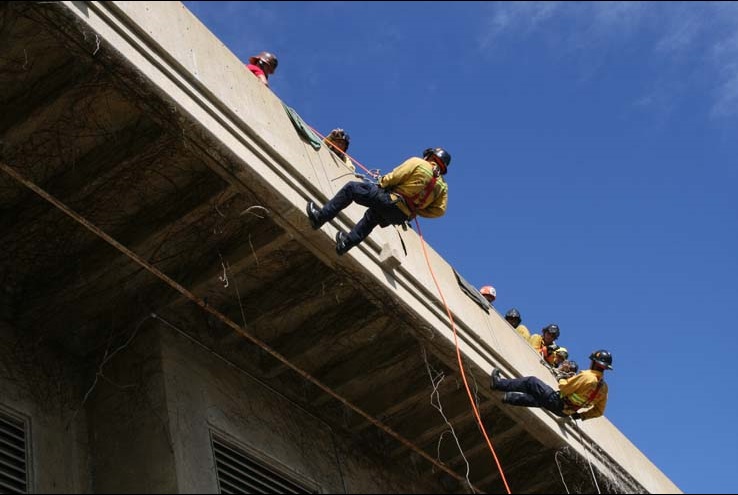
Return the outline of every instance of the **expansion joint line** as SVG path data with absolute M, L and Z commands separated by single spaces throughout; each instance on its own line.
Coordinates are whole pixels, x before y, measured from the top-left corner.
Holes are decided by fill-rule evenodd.
M 135 262 L 198 306 L 221 321 L 237 333 L 263 349 L 267 353 L 335 399 L 405 446 L 412 450 L 432 464 L 459 481 L 465 482 L 466 478 L 439 462 L 423 450 L 395 431 L 363 410 L 299 367 L 261 340 L 250 333 L 213 307 L 209 306 L 205 301 L 172 279 L 135 253 L 117 241 L 85 218 L 68 207 L 63 203 L 31 181 L 19 174 L 16 170 L 0 161 L 0 169 L 15 180 L 35 193 Z

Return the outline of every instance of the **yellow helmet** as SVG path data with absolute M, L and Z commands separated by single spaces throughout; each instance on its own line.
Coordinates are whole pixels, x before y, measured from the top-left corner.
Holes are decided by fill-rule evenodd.
M 563 347 L 558 347 L 560 348 L 556 349 L 555 354 L 558 354 L 561 358 L 565 360 L 568 359 L 568 351 L 567 349 Z

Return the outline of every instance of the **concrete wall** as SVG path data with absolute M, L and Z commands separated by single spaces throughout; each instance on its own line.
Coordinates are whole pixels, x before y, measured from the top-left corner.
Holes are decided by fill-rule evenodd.
M 216 493 L 217 484 L 210 436 L 211 430 L 271 464 L 280 467 L 298 480 L 325 493 L 431 493 L 439 488 L 439 484 L 419 479 L 416 474 L 399 471 L 397 464 L 367 457 L 365 453 L 357 455 L 349 440 L 334 431 L 327 425 L 269 387 L 180 334 L 161 326 L 162 360 L 169 422 L 177 468 L 178 491 L 184 493 Z
M 323 493 L 436 493 L 441 486 L 434 480 L 422 479 L 417 474 L 400 471 L 396 463 L 358 453 L 351 440 L 336 433 L 326 424 L 249 375 L 177 333 L 151 320 L 141 327 L 134 339 L 107 362 L 82 408 L 82 399 L 95 380 L 94 372 L 83 374 L 83 387 L 63 376 L 76 376 L 60 364 L 65 360 L 43 348 L 17 348 L 13 329 L 0 325 L 0 411 L 26 419 L 30 426 L 30 492 L 53 493 L 218 493 L 211 439 L 212 431 L 275 467 L 280 468 L 309 487 Z
M 112 350 L 122 347 L 106 364 L 103 370 L 104 377 L 99 377 L 96 387 L 87 404 L 90 432 L 92 488 L 94 493 L 174 493 L 178 491 L 175 457 L 166 407 L 165 390 L 161 359 L 161 345 L 156 327 L 148 320 L 139 330 L 128 345 L 118 344 Z
M 33 336 L 26 335 L 20 338 L 12 327 L 0 321 L 0 411 L 25 419 L 29 427 L 29 439 L 26 446 L 30 452 L 29 479 L 28 492 L 47 493 L 64 493 L 89 492 L 91 487 L 88 464 L 88 447 L 85 410 L 79 408 L 79 368 L 74 367 L 68 359 L 55 355 L 43 346 L 40 340 L 34 340 Z

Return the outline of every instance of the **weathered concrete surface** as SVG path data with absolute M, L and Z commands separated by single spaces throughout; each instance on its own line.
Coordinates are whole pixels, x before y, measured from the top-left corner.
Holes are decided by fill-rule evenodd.
M 501 480 L 470 412 L 468 398 L 459 384 L 453 334 L 414 231 L 402 233 L 408 252 L 398 268 L 384 264 L 388 251 L 403 252 L 394 229 L 377 229 L 367 241 L 342 258 L 335 257 L 332 240 L 337 228 L 348 229 L 364 211 L 353 206 L 320 231 L 311 231 L 303 211 L 306 200 L 326 201 L 345 181 L 345 170 L 325 148 L 316 151 L 298 137 L 278 98 L 248 73 L 241 63 L 179 3 L 109 2 L 62 2 L 58 4 L 9 3 L 0 7 L 1 102 L 5 110 L 0 118 L 0 160 L 47 191 L 289 360 L 460 474 L 465 472 L 463 461 L 430 400 L 431 376 L 444 376 L 437 390 L 470 465 L 470 481 L 483 491 L 503 491 Z M 350 443 L 367 457 L 382 455 L 394 464 L 416 466 L 423 479 L 438 481 L 437 469 L 193 303 L 7 175 L 0 172 L 0 231 L 5 249 L 0 256 L 0 317 L 14 326 L 25 341 L 39 339 L 73 362 L 87 366 L 77 398 L 80 403 L 106 351 L 124 342 L 153 311 L 331 427 L 337 446 Z M 563 490 L 554 455 L 567 448 L 561 471 L 572 486 L 595 490 L 584 458 L 592 459 L 600 486 L 612 491 L 675 493 L 680 490 L 605 418 L 587 422 L 585 436 L 542 411 L 500 407 L 499 396 L 487 390 L 488 372 L 494 364 L 512 376 L 534 374 L 553 383 L 535 355 L 497 313 L 487 314 L 460 290 L 451 267 L 429 247 L 430 261 L 454 317 L 467 372 L 477 385 L 485 422 L 513 492 L 557 492 Z M 107 415 L 102 392 L 87 403 L 94 448 L 91 486 L 100 491 L 136 485 L 124 475 L 143 468 L 132 458 L 136 437 L 125 438 L 125 428 L 94 421 Z M 152 478 L 144 491 L 201 489 L 184 468 L 190 462 L 185 455 L 208 455 L 200 429 L 190 440 L 172 439 L 173 460 L 161 479 Z M 151 374 L 147 395 L 172 418 L 171 390 L 187 408 L 193 408 L 189 380 L 173 384 L 184 372 L 163 352 L 160 372 Z M 347 460 L 343 477 L 350 492 L 376 487 L 377 466 Z M 296 451 L 276 454 L 299 471 L 308 471 Z M 393 481 L 381 486 L 391 491 L 424 491 L 430 488 L 409 482 L 403 489 Z M 248 422 L 221 421 L 238 436 L 251 430 Z M 325 472 L 315 481 L 336 488 L 335 473 Z M 121 469 L 109 484 L 94 473 L 112 471 L 120 463 Z M 144 418 L 141 431 L 154 431 L 156 418 Z M 127 448 L 113 449 L 108 438 L 119 438 Z M 246 383 L 220 377 L 237 389 Z M 115 405 L 114 391 L 106 391 L 105 400 Z M 151 440 L 164 452 L 162 436 Z
M 88 446 L 85 408 L 80 407 L 80 368 L 64 356 L 54 352 L 38 340 L 23 339 L 15 328 L 0 321 L 0 412 L 28 423 L 26 443 L 30 461 L 27 466 L 29 493 L 90 492 L 91 482 L 88 469 Z

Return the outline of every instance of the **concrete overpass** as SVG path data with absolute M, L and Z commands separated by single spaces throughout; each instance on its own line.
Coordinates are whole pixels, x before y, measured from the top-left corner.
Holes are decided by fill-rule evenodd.
M 313 491 L 505 492 L 505 484 L 476 423 L 459 374 L 453 330 L 432 279 L 419 237 L 412 231 L 402 232 L 406 254 L 394 229 L 377 229 L 364 243 L 339 259 L 332 240 L 337 228 L 347 231 L 364 211 L 354 206 L 317 232 L 311 229 L 303 209 L 308 198 L 324 202 L 347 180 L 345 167 L 324 147 L 317 151 L 298 135 L 278 98 L 244 69 L 243 64 L 188 11 L 177 2 L 9 2 L 0 6 L 0 169 L 0 221 L 2 240 L 0 314 L 4 346 L 0 387 L 8 413 L 34 425 L 30 450 L 36 457 L 25 467 L 27 491 L 215 491 L 213 454 L 197 451 L 207 427 L 223 430 L 234 422 L 211 412 L 217 401 L 249 402 L 251 391 L 234 387 L 209 404 L 210 390 L 238 380 L 225 377 L 234 368 L 334 434 L 341 456 L 326 462 L 324 442 L 311 437 L 310 448 L 289 449 L 305 428 L 296 428 L 289 437 L 266 437 L 247 446 L 309 481 Z M 492 365 L 510 375 L 534 375 L 555 384 L 532 350 L 493 309 L 483 308 L 462 289 L 454 269 L 428 246 L 429 260 L 453 316 L 465 368 L 510 490 L 521 493 L 594 492 L 680 493 L 679 489 L 605 418 L 587 421 L 581 430 L 542 411 L 506 407 L 487 385 Z M 127 393 L 141 385 L 146 400 L 136 409 Z M 290 415 L 277 408 L 265 417 L 287 421 Z M 308 458 L 324 459 L 312 468 Z M 196 386 L 207 390 L 194 399 Z

